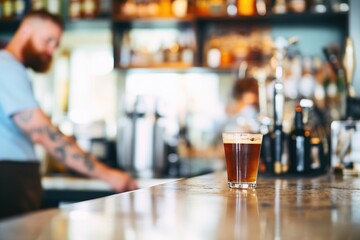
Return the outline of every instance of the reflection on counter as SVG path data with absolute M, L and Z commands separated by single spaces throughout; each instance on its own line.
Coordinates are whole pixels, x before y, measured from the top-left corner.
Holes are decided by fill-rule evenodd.
M 46 176 L 42 178 L 42 184 L 44 191 L 43 201 L 42 204 L 42 208 L 59 207 L 63 206 L 67 204 L 72 203 L 98 198 L 111 195 L 116 194 L 110 187 L 108 184 L 100 180 L 77 177 L 72 176 L 60 175 L 55 175 L 53 176 Z M 137 179 L 137 184 L 140 189 L 144 188 L 148 188 L 156 185 L 163 184 L 169 182 L 177 180 L 173 178 L 164 178 L 162 179 Z
M 115 194 L 107 183 L 102 181 L 83 177 L 73 173 L 67 173 L 65 174 L 50 174 L 42 177 L 42 183 L 44 190 L 44 194 L 42 208 L 57 207 L 61 205 L 88 200 Z M 137 181 L 139 188 L 145 188 L 169 182 L 182 178 L 189 178 L 205 174 L 224 169 L 224 162 L 220 160 L 198 159 L 185 160 L 183 159 L 178 162 L 176 166 L 172 166 L 160 176 L 152 176 L 137 178 Z

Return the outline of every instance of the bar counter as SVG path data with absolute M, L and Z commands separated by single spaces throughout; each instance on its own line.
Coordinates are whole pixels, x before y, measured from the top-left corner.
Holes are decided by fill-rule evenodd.
M 197 177 L 172 181 L 167 183 L 126 193 L 118 194 L 92 200 L 66 205 L 58 209 L 45 210 L 10 219 L 0 222 L 0 239 L 126 239 L 202 239 L 206 240 L 219 239 L 360 239 L 360 178 L 329 175 L 309 178 L 286 178 L 260 177 L 257 190 L 232 190 L 227 187 L 226 173 L 221 171 Z

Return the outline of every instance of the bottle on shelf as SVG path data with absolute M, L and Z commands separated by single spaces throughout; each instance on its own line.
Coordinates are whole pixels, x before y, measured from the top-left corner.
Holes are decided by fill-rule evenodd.
M 324 13 L 328 11 L 327 5 L 326 5 L 324 0 L 314 0 L 312 5 L 311 7 L 311 11 L 315 13 Z
M 273 6 L 272 11 L 273 13 L 278 14 L 283 14 L 287 12 L 287 10 L 286 1 L 284 0 L 276 0 Z
M 80 0 L 69 0 L 68 15 L 70 19 L 77 19 L 81 18 L 82 5 Z
M 306 1 L 304 0 L 289 0 L 287 3 L 287 8 L 290 12 L 297 13 L 302 13 L 306 11 Z
M 2 19 L 4 19 L 8 20 L 13 18 L 13 11 L 14 13 L 13 5 L 11 0 L 0 0 L 0 2 L 2 6 Z
M 204 15 L 217 16 L 227 15 L 226 14 L 226 1 L 224 0 L 210 0 L 206 1 L 200 1 L 203 2 L 201 6 L 203 8 L 202 12 L 204 12 Z
M 34 10 L 44 9 L 46 7 L 46 3 L 45 0 L 31 0 L 31 9 Z
M 62 1 L 60 0 L 47 0 L 47 9 L 50 13 L 55 14 L 60 16 L 61 15 Z
M 290 135 L 290 171 L 293 173 L 301 173 L 306 174 L 311 170 L 310 151 L 310 131 L 304 129 L 303 114 L 302 107 L 298 104 L 295 109 L 294 128 Z
M 185 17 L 187 15 L 188 7 L 188 1 L 186 0 L 174 0 L 172 3 L 172 12 L 175 17 L 180 17 L 178 18 Z
M 237 7 L 237 1 L 235 0 L 227 0 L 227 8 L 226 6 L 227 15 L 232 16 L 236 16 L 238 12 Z
M 171 16 L 171 0 L 159 0 L 159 15 L 162 17 L 167 17 Z
M 265 15 L 266 15 L 267 11 L 267 7 L 266 0 L 257 0 L 256 3 L 256 10 L 257 14 L 262 16 Z
M 331 7 L 332 11 L 337 13 L 340 12 L 348 12 L 350 8 L 348 1 L 349 0 L 331 0 Z
M 13 0 L 13 18 L 18 19 L 19 19 L 23 18 L 26 13 L 26 11 L 28 8 L 28 1 L 24 0 Z
M 98 16 L 99 4 L 98 0 L 83 0 L 81 6 L 81 17 L 84 18 L 94 18 Z
M 129 16 L 127 17 L 135 16 L 136 14 L 136 6 L 135 1 L 131 0 L 126 1 L 124 2 L 119 0 L 118 3 L 118 10 L 115 10 L 115 13 L 119 16 Z
M 237 5 L 238 15 L 249 16 L 255 15 L 256 11 L 256 0 L 238 0 L 237 3 Z

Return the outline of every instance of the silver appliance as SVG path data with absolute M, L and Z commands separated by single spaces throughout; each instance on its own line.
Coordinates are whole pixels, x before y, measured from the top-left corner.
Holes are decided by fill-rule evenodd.
M 163 175 L 166 170 L 167 165 L 165 147 L 165 135 L 166 129 L 165 118 L 160 114 L 159 107 L 159 101 L 156 97 L 141 95 L 139 96 L 129 96 L 125 97 L 123 105 L 124 105 L 118 125 L 117 149 L 118 165 L 123 169 L 129 172 L 136 177 L 159 177 Z

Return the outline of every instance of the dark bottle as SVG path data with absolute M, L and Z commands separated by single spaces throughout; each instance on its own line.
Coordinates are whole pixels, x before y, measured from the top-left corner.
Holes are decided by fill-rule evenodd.
M 294 129 L 291 133 L 290 138 L 290 169 L 292 173 L 307 173 L 311 170 L 310 161 L 311 163 L 310 154 L 310 132 L 304 128 L 303 117 L 302 109 L 300 105 L 297 105 L 295 111 L 294 125 Z

